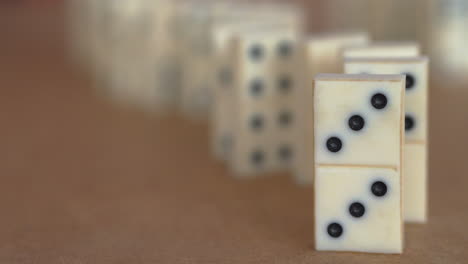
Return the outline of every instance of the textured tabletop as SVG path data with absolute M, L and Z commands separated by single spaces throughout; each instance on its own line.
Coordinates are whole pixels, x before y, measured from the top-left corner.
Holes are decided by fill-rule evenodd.
M 209 151 L 209 131 L 207 123 L 187 121 L 175 114 L 159 117 L 114 106 L 101 97 L 96 96 L 89 76 L 75 70 L 66 62 L 64 40 L 63 13 L 60 9 L 36 10 L 7 7 L 0 11 L 0 263 L 78 263 L 360 263 L 466 263 L 468 256 L 468 168 L 466 158 L 468 147 L 468 88 L 455 88 L 448 79 L 431 86 L 430 122 L 430 222 L 425 225 L 406 225 L 406 249 L 403 255 L 384 255 L 316 252 L 313 248 L 313 191 L 311 187 L 299 187 L 292 182 L 291 175 L 283 174 L 269 175 L 252 181 L 236 181 L 224 165 L 215 161 Z

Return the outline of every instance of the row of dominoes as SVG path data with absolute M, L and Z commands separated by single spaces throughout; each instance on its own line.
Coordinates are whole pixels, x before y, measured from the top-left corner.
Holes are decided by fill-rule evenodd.
M 119 1 L 118 8 L 113 0 L 103 0 L 100 5 L 108 5 L 106 11 L 94 16 L 95 21 L 103 18 L 107 11 L 111 23 L 120 27 L 98 27 L 97 36 L 89 37 L 97 78 L 111 84 L 100 83 L 100 87 L 109 87 L 115 99 L 134 102 L 149 109 L 165 105 L 178 106 L 187 117 L 201 119 L 209 119 L 211 130 L 211 148 L 216 159 L 226 163 L 236 177 L 247 178 L 273 171 L 291 171 L 299 184 L 315 184 L 316 248 L 322 250 L 338 250 L 395 253 L 400 253 L 403 248 L 403 221 L 424 223 L 427 219 L 427 132 L 428 59 L 420 55 L 419 46 L 414 43 L 372 43 L 367 33 L 344 33 L 322 34 L 305 37 L 301 13 L 297 9 L 282 5 L 262 6 L 186 2 L 181 4 L 160 0 L 154 2 L 142 0 Z
M 215 38 L 214 31 L 225 25 L 243 24 L 246 28 L 252 25 L 298 25 L 301 21 L 298 11 L 292 6 L 280 4 L 241 4 L 227 1 L 155 0 L 69 0 L 70 39 L 73 60 L 86 69 L 91 69 L 98 92 L 107 96 L 119 104 L 130 105 L 152 112 L 164 112 L 177 109 L 190 119 L 207 120 L 210 116 L 213 97 L 213 84 L 212 71 L 215 64 L 216 56 L 225 42 L 222 36 Z

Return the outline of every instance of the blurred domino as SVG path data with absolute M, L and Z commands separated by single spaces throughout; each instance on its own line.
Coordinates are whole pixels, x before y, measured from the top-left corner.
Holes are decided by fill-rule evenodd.
M 121 105 L 129 106 L 152 113 L 165 111 L 176 104 L 177 97 L 178 81 L 177 55 L 177 51 L 173 35 L 172 28 L 176 6 L 173 2 L 162 0 L 155 1 L 143 0 L 122 0 L 120 1 L 110 1 L 106 9 L 106 18 L 108 26 L 101 35 L 100 51 L 96 61 L 101 65 L 98 70 L 102 80 L 99 85 L 106 88 L 106 93 L 112 100 Z
M 160 112 L 164 112 L 168 110 L 173 110 L 176 108 L 181 88 L 181 74 L 182 70 L 180 50 L 181 41 L 180 43 L 181 34 L 177 20 L 180 9 L 184 5 L 176 1 L 166 0 L 159 0 L 155 2 L 150 1 L 147 5 L 151 12 L 150 19 L 148 37 L 149 44 L 147 56 L 140 58 L 146 62 L 149 84 L 146 88 L 146 93 L 142 94 L 141 100 L 144 102 L 146 97 L 147 104 L 147 108 L 156 110 Z
M 241 177 L 252 176 L 263 172 L 280 170 L 290 168 L 294 157 L 293 140 L 296 131 L 295 94 L 301 86 L 297 77 L 297 70 L 298 52 L 297 45 L 299 41 L 297 33 L 290 31 L 273 31 L 259 30 L 259 32 L 250 32 L 241 34 L 235 37 L 232 44 L 234 48 L 233 63 L 228 70 L 233 73 L 229 81 L 233 82 L 224 88 L 229 89 L 235 89 L 232 93 L 233 107 L 232 115 L 224 117 L 231 120 L 233 129 L 229 163 L 236 174 Z
M 181 50 L 182 58 L 181 62 L 182 66 L 180 102 L 180 106 L 181 111 L 185 116 L 195 120 L 205 120 L 209 115 L 210 110 L 211 94 L 210 80 L 213 54 L 213 44 L 211 40 L 211 28 L 216 18 L 226 14 L 230 3 L 198 3 L 194 2 L 187 6 L 182 12 L 179 19 L 179 25 L 180 29 L 183 34 Z
M 306 41 L 306 45 L 308 68 L 316 74 L 321 73 L 338 73 L 343 72 L 343 67 L 342 50 L 348 47 L 361 48 L 369 47 L 370 38 L 367 32 L 350 32 L 346 33 L 333 33 L 313 35 L 308 39 Z
M 211 122 L 211 143 L 213 154 L 216 159 L 225 161 L 229 160 L 231 150 L 234 136 L 234 127 L 231 118 L 235 112 L 235 103 L 233 99 L 235 95 L 235 87 L 232 79 L 236 60 L 236 55 L 233 40 L 236 35 L 244 31 L 250 31 L 253 24 L 250 20 L 244 23 L 236 22 L 238 23 L 218 25 L 213 28 L 213 38 L 215 51 L 212 68 L 212 74 L 213 100 Z
M 215 158 L 222 160 L 229 160 L 231 146 L 234 137 L 232 134 L 235 128 L 230 118 L 235 112 L 235 105 L 232 99 L 236 88 L 231 81 L 236 60 L 235 49 L 233 42 L 234 37 L 244 32 L 266 30 L 286 30 L 297 31 L 296 26 L 279 21 L 276 24 L 268 21 L 243 21 L 245 22 L 223 23 L 218 25 L 213 28 L 214 54 L 212 72 L 212 93 L 214 97 L 212 103 L 211 132 L 212 148 Z
M 237 4 L 221 2 L 223 3 L 210 3 L 204 7 L 199 5 L 186 12 L 185 21 L 182 26 L 186 32 L 183 61 L 183 80 L 181 98 L 181 108 L 183 113 L 187 116 L 197 119 L 205 119 L 210 116 L 214 102 L 213 101 L 215 97 L 214 92 L 216 88 L 213 84 L 213 75 L 212 68 L 217 62 L 218 53 L 226 41 L 219 41 L 218 34 L 219 30 L 229 31 L 222 28 L 244 28 L 255 29 L 260 26 L 273 27 L 282 27 L 293 28 L 298 31 L 302 29 L 302 17 L 299 11 L 293 8 L 289 5 Z
M 149 53 L 149 44 L 147 36 L 149 36 L 151 18 L 150 7 L 142 0 L 135 1 L 129 0 L 123 0 L 117 2 L 113 1 L 107 8 L 107 15 L 108 25 L 106 30 L 106 34 L 101 36 L 103 42 L 100 61 L 102 65 L 105 84 L 103 85 L 111 99 L 122 105 L 138 107 L 143 104 L 142 97 L 149 98 L 145 94 L 149 76 L 146 70 L 144 57 L 145 59 Z

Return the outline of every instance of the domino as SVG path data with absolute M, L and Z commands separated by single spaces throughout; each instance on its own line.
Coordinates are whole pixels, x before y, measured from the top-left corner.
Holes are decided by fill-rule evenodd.
M 226 41 L 220 40 L 217 36 L 220 28 L 227 27 L 234 29 L 246 28 L 248 24 L 251 30 L 260 27 L 275 27 L 273 26 L 293 28 L 299 30 L 302 26 L 302 18 L 295 9 L 289 8 L 289 5 L 280 5 L 266 8 L 267 6 L 252 4 L 237 5 L 226 3 L 212 3 L 205 8 L 188 15 L 189 19 L 184 24 L 188 36 L 185 42 L 187 43 L 184 58 L 184 72 L 181 98 L 182 96 L 181 104 L 182 112 L 197 119 L 206 119 L 212 111 L 214 102 L 213 103 L 215 85 L 214 87 L 212 82 L 214 74 L 209 74 L 213 69 L 213 65 L 218 63 L 216 57 Z M 204 81 L 197 81 L 196 76 L 204 75 L 204 78 L 197 78 Z M 206 69 L 203 74 L 199 73 L 200 69 Z M 202 100 L 195 100 L 198 98 L 202 98 Z M 226 31 L 231 30 L 220 29 Z
M 236 34 L 250 30 L 253 24 L 252 22 L 248 21 L 244 23 L 226 24 L 218 25 L 213 28 L 213 37 L 215 52 L 213 60 L 212 76 L 213 97 L 214 95 L 211 124 L 211 140 L 212 151 L 216 159 L 223 161 L 228 161 L 229 159 L 234 137 L 233 133 L 234 129 L 230 118 L 234 113 L 235 104 L 233 99 L 235 95 L 235 87 L 233 87 L 233 79 L 236 57 L 234 46 L 232 41 Z
M 367 58 L 347 59 L 345 62 L 345 73 L 360 73 L 365 72 L 371 74 L 404 74 L 406 77 L 405 114 L 405 130 L 404 159 L 403 174 L 404 190 L 403 194 L 404 208 L 404 220 L 410 222 L 427 222 L 427 162 L 428 118 L 427 114 L 428 102 L 428 58 L 424 57 L 416 57 L 412 58 Z
M 224 17 L 227 13 L 228 8 L 232 6 L 228 3 L 193 3 L 190 8 L 185 10 L 180 23 L 181 30 L 184 34 L 182 50 L 182 80 L 180 97 L 180 108 L 183 114 L 193 120 L 204 120 L 209 116 L 211 105 L 212 90 L 211 85 L 211 73 L 213 61 L 213 43 L 211 40 L 211 29 L 213 25 L 219 17 Z
M 249 177 L 270 171 L 276 171 L 290 168 L 294 158 L 293 139 L 295 133 L 295 94 L 301 86 L 296 76 L 297 72 L 295 68 L 299 59 L 297 46 L 299 42 L 298 36 L 295 32 L 287 31 L 270 31 L 260 30 L 256 32 L 246 32 L 236 36 L 233 41 L 235 63 L 231 65 L 232 72 L 233 102 L 234 106 L 231 118 L 233 132 L 232 147 L 230 155 L 229 165 L 238 177 Z
M 266 21 L 253 21 L 237 22 L 233 23 L 223 23 L 216 26 L 213 29 L 214 53 L 212 73 L 212 92 L 214 99 L 212 103 L 211 134 L 212 144 L 211 144 L 214 155 L 218 160 L 225 161 L 229 161 L 231 147 L 234 137 L 233 132 L 235 128 L 231 120 L 235 107 L 232 100 L 236 87 L 233 87 L 232 76 L 236 66 L 235 65 L 236 57 L 234 49 L 233 40 L 235 36 L 244 32 L 265 30 L 270 31 L 275 30 L 296 31 L 296 26 L 281 22 L 273 23 Z
M 350 47 L 344 48 L 342 53 L 344 58 L 356 58 L 363 57 L 367 58 L 386 57 L 414 57 L 420 55 L 420 49 L 418 43 L 408 42 L 377 42 L 367 46 L 360 46 Z
M 104 68 L 111 98 L 118 103 L 129 106 L 152 113 L 163 113 L 174 106 L 177 100 L 179 86 L 178 82 L 180 70 L 177 53 L 178 50 L 174 36 L 173 27 L 177 6 L 172 2 L 163 0 L 153 1 L 142 0 L 134 1 L 127 0 L 115 2 L 109 8 L 109 16 L 111 20 L 111 26 L 108 30 L 108 45 L 105 46 L 107 56 L 102 60 L 107 64 Z
M 211 81 L 210 77 L 212 73 L 211 65 L 213 63 L 211 54 L 204 57 L 193 57 L 184 63 L 183 79 L 182 86 L 183 88 L 181 101 L 183 114 L 193 120 L 204 120 L 209 114 L 211 110 L 210 105 L 212 93 L 211 92 Z
M 342 50 L 348 47 L 354 47 L 356 48 L 369 46 L 370 38 L 367 32 L 346 32 L 344 33 L 333 33 L 312 35 L 309 39 L 306 40 L 306 55 L 308 68 L 313 74 L 324 73 L 339 73 L 343 72 L 343 67 Z
M 100 60 L 102 64 L 104 78 L 108 89 L 107 94 L 114 101 L 120 104 L 135 107 L 140 107 L 143 105 L 150 105 L 155 101 L 146 102 L 155 97 L 150 95 L 149 83 L 150 74 L 145 72 L 148 68 L 146 65 L 150 45 L 148 37 L 151 27 L 150 10 L 144 1 L 131 1 L 127 0 L 118 2 L 112 1 L 107 10 L 107 29 L 104 28 L 102 50 Z
M 312 110 L 313 104 L 313 76 L 319 73 L 339 73 L 343 72 L 343 63 L 341 51 L 344 47 L 351 46 L 367 45 L 370 39 L 367 33 L 363 32 L 349 32 L 347 33 L 334 33 L 315 35 L 307 39 L 303 48 L 303 68 L 305 69 L 302 74 L 306 79 L 304 80 L 305 88 L 298 93 L 297 103 L 297 113 L 299 122 L 295 123 L 299 127 L 297 130 L 299 134 L 295 136 L 296 140 L 297 157 L 296 156 L 293 174 L 296 182 L 300 184 L 313 184 L 314 164 L 309 161 L 314 159 L 313 153 L 314 147 L 313 136 L 313 114 Z
M 319 74 L 315 79 L 314 103 L 315 141 L 315 241 L 317 250 L 346 251 L 354 251 L 374 253 L 403 253 L 403 236 L 401 188 L 402 146 L 404 139 L 403 123 L 404 119 L 404 87 L 405 83 L 403 75 L 358 75 L 336 74 Z
M 181 56 L 180 54 L 182 33 L 178 24 L 178 18 L 180 9 L 185 7 L 185 4 L 166 0 L 159 0 L 150 4 L 151 10 L 151 17 L 149 37 L 149 53 L 147 58 L 148 62 L 150 81 L 149 87 L 147 88 L 148 94 L 154 108 L 159 111 L 164 111 L 175 108 L 177 104 L 182 84 L 181 80 L 182 72 Z M 150 104 L 147 108 L 151 108 Z
M 137 54 L 136 70 L 139 72 L 142 85 L 133 85 L 131 92 L 138 107 L 148 112 L 160 114 L 174 108 L 178 102 L 178 97 L 180 90 L 181 69 L 179 52 L 180 50 L 179 33 L 176 19 L 180 8 L 179 4 L 172 1 L 164 0 L 152 1 L 144 0 L 140 0 L 136 26 L 130 36 L 134 36 L 130 43 L 132 53 Z

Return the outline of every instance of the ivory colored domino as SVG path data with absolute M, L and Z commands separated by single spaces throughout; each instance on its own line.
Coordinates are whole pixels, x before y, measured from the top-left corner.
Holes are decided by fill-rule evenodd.
M 375 42 L 370 45 L 366 46 L 362 46 L 348 47 L 343 49 L 343 58 L 357 58 L 361 57 L 365 58 L 392 57 L 414 57 L 420 55 L 420 49 L 418 43 L 408 42 Z
M 235 90 L 232 80 L 235 69 L 236 56 L 233 41 L 236 36 L 244 32 L 264 30 L 270 31 L 273 29 L 278 30 L 282 29 L 287 30 L 295 30 L 296 26 L 280 21 L 276 23 L 261 20 L 257 21 L 252 21 L 248 18 L 243 22 L 236 21 L 224 21 L 213 26 L 212 33 L 212 37 L 214 53 L 212 60 L 211 75 L 211 85 L 213 95 L 211 117 L 211 145 L 214 156 L 219 160 L 224 161 L 228 161 L 230 157 L 231 148 L 234 137 L 233 132 L 235 128 L 231 119 L 235 107 L 233 98 Z
M 170 64 L 175 65 L 171 61 L 175 52 L 171 49 L 170 26 L 175 7 L 171 2 L 158 0 L 157 2 L 124 0 L 126 1 L 104 1 L 107 5 L 105 9 L 107 15 L 103 17 L 100 36 L 101 40 L 99 54 L 96 60 L 102 80 L 108 87 L 106 94 L 119 103 L 136 107 L 151 112 L 159 111 L 175 103 L 174 92 L 174 78 L 169 81 L 167 76 L 173 76 L 165 67 Z
M 312 160 L 314 159 L 313 124 L 313 79 L 316 74 L 321 73 L 339 73 L 343 72 L 343 63 L 341 51 L 345 47 L 350 46 L 367 45 L 369 42 L 369 37 L 367 33 L 363 32 L 348 32 L 346 33 L 332 33 L 315 35 L 306 40 L 303 49 L 304 87 L 298 95 L 298 107 L 297 112 L 299 121 L 295 124 L 300 127 L 297 129 L 298 133 L 296 137 L 296 156 L 294 168 L 294 176 L 296 181 L 300 184 L 313 184 L 314 166 Z
M 211 108 L 211 101 L 212 97 L 211 90 L 211 73 L 213 48 L 210 36 L 213 22 L 219 16 L 225 15 L 228 9 L 231 4 L 222 2 L 202 2 L 192 1 L 180 11 L 178 22 L 178 26 L 181 33 L 181 56 L 182 80 L 180 96 L 180 108 L 183 114 L 187 117 L 194 120 L 203 120 L 208 119 Z
M 403 237 L 401 173 L 404 136 L 404 75 L 380 75 L 318 74 L 315 79 L 314 115 L 315 131 L 315 240 L 316 250 L 347 251 L 399 254 L 403 252 Z
M 145 48 L 140 46 L 138 50 L 133 43 L 147 43 L 139 39 L 142 35 L 137 34 L 139 23 L 145 17 L 142 11 L 144 7 L 142 3 L 129 1 L 101 1 L 101 5 L 99 11 L 102 12 L 98 18 L 100 24 L 95 56 L 96 70 L 100 76 L 99 81 L 101 85 L 107 88 L 106 95 L 119 104 L 130 105 L 135 105 L 138 101 L 137 99 L 141 91 L 141 87 L 142 76 L 138 72 L 142 63 L 139 59 Z
M 415 57 L 411 58 L 365 58 L 347 59 L 345 62 L 345 73 L 360 73 L 365 72 L 371 74 L 406 74 L 405 114 L 405 153 L 403 170 L 404 184 L 404 220 L 410 222 L 427 222 L 427 157 L 428 105 L 428 58 L 424 57 Z
M 213 77 L 209 70 L 202 70 L 207 74 L 200 74 L 199 68 L 212 69 L 219 46 L 216 39 L 214 39 L 213 32 L 219 25 L 230 24 L 230 25 L 251 23 L 251 30 L 260 24 L 270 24 L 273 26 L 282 25 L 286 25 L 296 30 L 302 27 L 302 18 L 297 10 L 285 5 L 279 5 L 268 8 L 262 5 L 246 5 L 221 2 L 204 3 L 201 7 L 199 2 L 195 2 L 195 6 L 186 11 L 186 17 L 181 26 L 184 30 L 186 36 L 183 59 L 183 81 L 181 95 L 181 110 L 188 116 L 197 119 L 206 119 L 212 111 L 215 96 L 213 91 L 216 87 L 211 86 Z M 192 76 L 199 76 L 202 77 L 193 79 Z
M 342 73 L 343 69 L 342 50 L 347 47 L 364 47 L 369 46 L 370 38 L 367 32 L 348 32 L 346 33 L 333 33 L 312 35 L 311 37 L 307 39 L 305 44 L 307 63 L 309 69 L 313 74 L 324 73 Z
M 235 25 L 228 25 L 220 26 L 215 26 L 212 33 L 215 46 L 215 54 L 213 60 L 212 74 L 213 100 L 213 104 L 211 120 L 211 146 L 214 157 L 220 160 L 225 161 L 229 160 L 234 136 L 232 122 L 230 118 L 233 114 L 235 105 L 233 99 L 235 92 L 233 85 L 233 77 L 236 58 L 235 57 L 234 47 L 231 41 L 237 32 L 241 32 L 245 26 Z M 246 28 L 249 24 L 247 22 Z
M 234 137 L 229 163 L 235 174 L 241 177 L 251 177 L 265 172 L 282 170 L 290 167 L 294 158 L 293 140 L 295 133 L 295 94 L 301 85 L 296 79 L 298 54 L 297 50 L 298 34 L 291 30 L 262 30 L 251 32 L 245 32 L 236 36 L 233 41 L 235 62 L 232 67 L 232 79 L 234 110 L 230 119 L 232 123 Z

